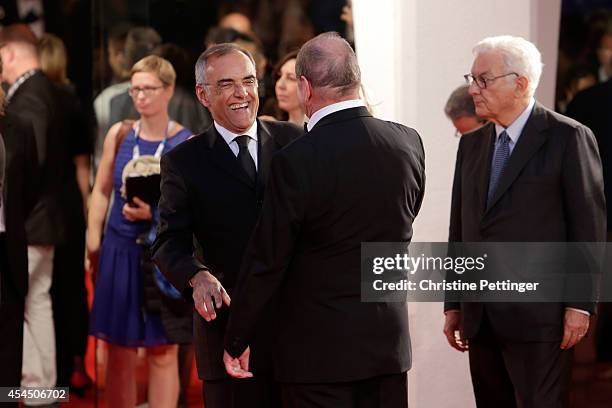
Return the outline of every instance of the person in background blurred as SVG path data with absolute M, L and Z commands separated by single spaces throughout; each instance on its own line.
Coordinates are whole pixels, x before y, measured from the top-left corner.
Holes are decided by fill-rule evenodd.
M 93 120 L 85 114 L 73 87 L 67 77 L 67 56 L 65 47 L 61 39 L 54 35 L 45 33 L 39 40 L 38 49 L 42 71 L 54 84 L 59 95 L 58 99 L 63 130 L 68 139 L 68 154 L 65 164 L 67 177 L 62 188 L 61 205 L 65 220 L 66 242 L 56 247 L 53 268 L 53 277 L 51 289 L 55 330 L 57 373 L 57 386 L 71 386 L 73 390 L 82 390 L 93 383 L 85 371 L 84 360 L 87 344 L 88 316 L 87 293 L 85 285 L 84 257 L 85 251 L 85 226 L 86 208 L 90 192 L 90 156 L 92 152 L 93 131 Z
M 556 104 L 556 111 L 565 114 L 569 105 L 577 93 L 598 83 L 596 74 L 587 65 L 578 64 L 569 69 L 563 88 L 562 99 L 558 100 Z
M 141 266 L 143 247 L 137 241 L 141 235 L 151 229 L 153 213 L 152 206 L 135 196 L 130 204 L 122 192 L 122 175 L 126 166 L 142 157 L 151 156 L 158 166 L 161 155 L 189 137 L 192 132 L 169 118 L 168 105 L 174 91 L 176 72 L 168 61 L 156 56 L 148 56 L 137 62 L 132 69 L 130 93 L 141 119 L 131 126 L 121 122 L 113 125 L 106 136 L 101 160 L 91 198 L 88 221 L 87 242 L 88 259 L 94 270 L 98 269 L 91 319 L 91 334 L 108 343 L 108 362 L 106 384 L 107 406 L 115 408 L 136 406 L 135 364 L 137 347 L 146 347 L 149 368 L 148 401 L 150 408 L 176 406 L 179 389 L 177 358 L 178 345 L 169 343 L 159 315 L 147 313 L 143 305 Z M 114 198 L 103 241 L 103 227 L 111 193 Z
M 252 34 L 252 25 L 249 17 L 241 13 L 235 12 L 231 12 L 222 17 L 219 22 L 218 26 L 222 28 L 230 28 L 243 33 Z
M 475 112 L 475 108 L 472 96 L 469 93 L 469 86 L 463 85 L 454 90 L 447 101 L 444 110 L 445 114 L 452 122 L 456 129 L 455 135 L 459 137 L 464 134 L 469 133 L 483 126 L 487 121 L 478 117 Z
M 95 99 L 93 104 L 98 128 L 98 133 L 94 150 L 94 166 L 97 167 L 102 151 L 102 147 L 104 136 L 110 126 L 110 102 L 113 97 L 126 91 L 129 86 L 129 70 L 132 65 L 128 65 L 125 47 L 127 36 L 131 26 L 126 23 L 122 23 L 115 26 L 109 31 L 107 47 L 108 61 L 112 71 L 112 75 L 111 84 L 102 91 Z
M 284 120 L 303 126 L 305 119 L 304 111 L 300 105 L 297 93 L 298 83 L 295 72 L 295 64 L 298 51 L 293 51 L 283 57 L 276 65 L 273 72 L 273 76 L 276 80 L 275 85 L 275 91 L 276 97 L 268 101 L 266 106 L 263 111 L 264 115 L 260 118 L 269 120 L 271 119 Z
M 278 107 L 280 110 L 286 113 L 286 120 L 301 126 L 303 125 L 305 117 L 304 111 L 299 102 L 298 93 L 298 83 L 295 71 L 295 66 L 297 55 L 297 51 L 288 54 L 280 60 L 275 69 L 275 73 L 274 77 L 276 78 L 275 90 Z
M 145 57 L 152 54 L 153 50 L 162 43 L 161 37 L 157 31 L 150 27 L 144 26 L 137 26 L 129 29 L 125 40 L 124 53 L 125 63 L 127 67 L 131 68 L 136 62 Z M 126 78 L 126 81 L 121 88 L 121 90 L 108 98 L 108 116 L 105 123 L 98 123 L 99 130 L 98 137 L 102 139 L 95 142 L 100 148 L 93 157 L 96 164 L 102 152 L 104 137 L 107 133 L 111 125 L 129 117 L 124 114 L 127 110 L 126 106 L 132 106 L 132 102 L 127 92 L 129 83 Z M 137 116 L 135 111 L 131 119 Z
M 36 142 L 31 124 L 10 113 L 5 113 L 3 109 L 5 98 L 4 92 L 0 87 L 0 334 L 0 385 L 7 387 L 19 387 L 21 382 L 22 364 L 24 311 L 28 282 L 28 266 L 25 224 L 26 218 L 36 203 L 38 192 L 37 183 L 39 179 L 38 167 L 31 164 L 37 162 Z M 7 403 L 2 406 L 19 406 L 19 401 L 11 404 Z M 2 62 L 0 58 L 0 80 L 2 80 Z
M 598 71 L 598 78 L 600 82 L 605 82 L 612 77 L 612 15 L 610 15 L 604 31 L 601 36 L 596 53 L 599 64 Z
M 6 114 L 14 114 L 26 120 L 33 128 L 37 146 L 38 163 L 30 162 L 31 167 L 38 165 L 40 173 L 38 202 L 28 216 L 26 227 L 28 243 L 28 265 L 29 279 L 25 307 L 23 349 L 22 386 L 51 388 L 56 384 L 55 338 L 50 290 L 52 279 L 55 247 L 64 243 L 65 222 L 62 207 L 62 190 L 67 179 L 75 176 L 66 173 L 68 139 L 62 129 L 61 115 L 57 93 L 53 84 L 41 71 L 37 48 L 38 40 L 27 26 L 21 23 L 5 27 L 0 32 L 0 55 L 4 65 L 3 78 L 9 85 L 6 97 Z M 37 404 L 55 402 L 53 398 L 36 400 Z

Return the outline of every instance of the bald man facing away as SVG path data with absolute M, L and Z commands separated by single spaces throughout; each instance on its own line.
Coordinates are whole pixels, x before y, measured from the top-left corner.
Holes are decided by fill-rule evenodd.
M 299 97 L 309 120 L 306 134 L 275 155 L 272 162 L 262 213 L 245 254 L 240 281 L 234 293 L 226 335 L 224 360 L 227 372 L 235 378 L 249 377 L 249 345 L 267 304 L 273 299 L 278 299 L 279 320 L 275 326 L 275 374 L 282 387 L 283 407 L 407 407 L 407 372 L 411 362 L 407 304 L 389 302 L 369 303 L 361 302 L 360 243 L 376 241 L 410 242 L 412 235 L 412 224 L 420 208 L 425 184 L 423 147 L 417 131 L 401 125 L 373 118 L 359 99 L 360 72 L 355 55 L 348 43 L 336 34 L 325 32 L 302 46 L 296 62 L 296 74 L 299 79 Z

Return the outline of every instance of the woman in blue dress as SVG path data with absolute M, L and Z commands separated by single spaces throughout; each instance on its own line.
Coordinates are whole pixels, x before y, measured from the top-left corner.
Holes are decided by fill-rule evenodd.
M 158 315 L 148 314 L 143 306 L 141 268 L 142 247 L 136 240 L 151 228 L 152 206 L 135 196 L 130 204 L 126 198 L 122 178 L 126 165 L 130 166 L 136 159 L 146 157 L 155 166 L 162 154 L 189 137 L 193 133 L 168 117 L 168 104 L 173 94 L 176 75 L 172 65 L 165 59 L 151 55 L 137 62 L 132 68 L 130 94 L 140 117 L 129 130 L 120 122 L 111 127 L 105 139 L 102 156 L 91 197 L 88 219 L 87 245 L 88 259 L 96 277 L 94 300 L 91 318 L 91 333 L 108 344 L 108 363 L 106 373 L 106 396 L 107 406 L 115 408 L 136 406 L 135 368 L 137 347 L 146 347 L 149 370 L 148 399 L 150 408 L 176 406 L 179 388 L 177 357 L 178 345 L 169 343 Z M 114 199 L 103 238 L 102 234 L 111 192 Z

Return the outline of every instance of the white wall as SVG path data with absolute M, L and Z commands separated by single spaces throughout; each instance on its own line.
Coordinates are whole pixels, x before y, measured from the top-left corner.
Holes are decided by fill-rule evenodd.
M 426 152 L 426 193 L 422 208 L 415 224 L 414 242 L 443 241 L 447 240 L 452 177 L 458 140 L 453 137 L 454 129 L 443 113 L 443 107 L 451 91 L 463 83 L 463 74 L 469 73 L 472 61 L 471 49 L 476 42 L 487 36 L 509 34 L 522 36 L 536 43 L 542 54 L 546 65 L 540 88 L 535 96 L 548 107 L 553 106 L 557 52 L 557 37 L 560 12 L 560 0 L 468 0 L 460 1 L 438 0 L 353 0 L 355 27 L 355 41 L 365 87 L 378 117 L 397 121 L 417 129 L 423 138 Z M 409 376 L 409 394 L 411 407 L 470 407 L 474 404 L 466 355 L 450 349 L 442 333 L 443 317 L 441 303 L 414 303 L 409 306 L 413 352 L 413 367 Z

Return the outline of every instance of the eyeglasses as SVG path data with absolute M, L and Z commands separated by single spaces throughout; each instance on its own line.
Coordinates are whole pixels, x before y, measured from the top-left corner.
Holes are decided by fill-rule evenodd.
M 520 75 L 514 72 L 509 73 L 505 74 L 495 77 L 490 78 L 486 78 L 481 75 L 477 77 L 471 74 L 465 74 L 464 77 L 467 83 L 470 87 L 474 82 L 481 89 L 486 89 L 488 85 L 495 80 L 501 78 L 506 77 L 510 75 L 515 75 L 518 77 Z
M 133 98 L 136 98 L 142 91 L 142 94 L 146 97 L 150 97 L 155 94 L 158 90 L 165 87 L 166 86 L 160 86 L 156 87 L 130 87 L 128 91 L 129 95 Z
M 215 86 L 217 93 L 227 93 L 234 90 L 238 87 L 240 87 L 239 91 L 240 90 L 245 89 L 249 91 L 257 87 L 258 83 L 257 79 L 254 77 L 250 78 L 246 78 L 240 82 L 236 82 L 232 80 L 222 80 L 217 82 Z M 205 83 L 206 86 L 211 86 L 211 83 Z

